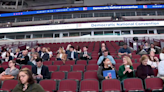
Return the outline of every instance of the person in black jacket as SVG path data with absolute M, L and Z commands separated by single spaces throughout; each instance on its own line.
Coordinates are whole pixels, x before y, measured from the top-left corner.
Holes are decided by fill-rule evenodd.
M 86 46 L 83 47 L 83 51 L 84 52 L 80 53 L 80 59 L 85 60 L 91 60 L 92 59 L 91 55 L 88 51 L 88 47 Z
M 49 79 L 50 77 L 49 70 L 47 66 L 44 66 L 41 58 L 37 58 L 36 61 L 36 65 L 32 67 L 32 71 L 34 79 L 36 79 L 38 82 L 42 79 Z
M 23 64 L 27 65 L 29 61 L 28 51 L 26 50 L 24 50 L 20 56 L 21 57 L 17 58 L 16 62 L 19 64 Z
M 154 74 L 153 70 L 151 66 L 147 64 L 148 60 L 148 56 L 147 55 L 143 55 L 140 59 L 141 65 L 137 67 L 137 76 L 143 80 L 147 78 L 150 78 L 154 76 Z
M 148 52 L 149 54 L 152 50 L 155 54 L 159 54 L 159 51 L 158 50 L 153 43 L 149 46 L 151 47 L 148 49 Z
M 67 51 L 67 59 L 69 60 L 73 60 L 77 61 L 78 59 L 78 54 L 74 51 L 74 47 L 72 46 L 71 45 L 68 53 Z
M 49 55 L 46 51 L 46 48 L 44 46 L 42 49 L 41 57 L 43 60 L 44 61 L 48 61 L 49 59 Z

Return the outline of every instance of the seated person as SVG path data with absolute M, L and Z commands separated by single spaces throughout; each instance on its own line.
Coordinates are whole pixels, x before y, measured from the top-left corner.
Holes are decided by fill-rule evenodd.
M 66 50 L 65 49 L 66 53 L 67 55 L 70 51 L 71 44 L 68 44 Z
M 164 61 L 160 61 L 158 67 L 158 73 L 157 77 L 158 77 L 164 80 Z
M 60 48 L 59 51 L 59 52 L 56 57 L 56 60 L 61 61 L 63 61 L 64 65 L 67 58 L 67 54 L 66 56 L 64 49 Z
M 149 58 L 147 64 L 151 66 L 153 68 L 157 68 L 159 64 L 159 60 L 156 56 L 155 58 L 155 54 L 154 51 L 151 51 L 148 57 Z
M 6 52 L 5 62 L 7 62 L 13 59 L 13 58 L 10 54 L 10 52 Z
M 37 47 L 37 52 L 39 55 L 40 58 L 41 56 L 41 52 L 42 54 L 41 47 Z
M 134 75 L 132 63 L 131 59 L 127 56 L 124 56 L 123 59 L 123 66 L 122 64 L 119 68 L 118 74 L 120 78 L 121 81 L 127 78 L 135 77 L 134 76 Z
M 88 48 L 89 47 L 85 46 L 83 47 L 83 51 L 80 55 L 80 59 L 85 60 L 91 60 L 92 58 L 90 53 L 88 53 Z
M 151 44 L 149 49 L 148 50 L 149 54 L 152 50 L 155 54 L 159 54 L 159 53 L 158 49 L 153 45 L 155 44 Z
M 102 47 L 99 53 L 98 52 L 99 56 L 99 57 L 103 55 L 103 53 L 106 49 L 106 47 Z M 110 55 L 109 53 L 108 55 Z
M 10 54 L 10 56 L 14 57 L 14 52 L 13 54 L 12 49 L 9 49 L 8 51 Z
M 123 46 L 123 48 L 120 48 L 118 53 L 119 57 L 126 55 L 129 55 L 131 58 L 132 55 L 130 49 L 128 48 L 126 42 Z
M 147 53 L 143 47 L 143 45 L 140 45 L 136 53 L 137 54 L 142 55 L 147 54 Z
M 32 67 L 32 71 L 34 79 L 36 79 L 38 82 L 42 79 L 49 79 L 50 77 L 49 70 L 47 66 L 44 66 L 41 58 L 37 58 L 36 61 L 36 65 Z
M 30 61 L 35 65 L 36 65 L 36 60 L 39 56 L 40 55 L 36 52 L 32 54 L 32 57 Z
M 16 58 L 20 57 L 21 53 L 19 48 L 18 47 L 15 51 L 14 56 Z
M 160 60 L 163 61 L 164 61 L 164 48 L 162 48 L 160 55 Z
M 80 46 L 77 46 L 75 50 L 76 53 L 80 54 L 81 52 Z
M 48 61 L 50 57 L 49 58 L 49 54 L 46 52 L 46 48 L 44 46 L 42 49 L 41 55 L 41 59 L 42 57 L 43 61 Z
M 24 50 L 20 56 L 20 57 L 17 58 L 16 62 L 19 64 L 23 64 L 27 65 L 27 64 L 29 60 L 29 56 L 28 55 L 27 56 L 28 52 L 27 50 Z
M 29 58 L 31 59 L 32 58 L 32 54 L 36 53 L 35 52 L 35 49 L 33 48 L 31 48 L 31 52 L 28 53 Z
M 150 47 L 148 42 L 145 42 L 144 47 L 143 47 L 147 53 L 149 53 L 148 50 Z
M 49 47 L 46 49 L 46 51 L 49 55 L 50 59 L 53 55 L 53 53 Z
M 16 66 L 16 62 L 14 60 L 10 60 L 8 64 L 9 65 L 9 69 L 8 67 L 5 71 L 0 74 L 0 77 L 4 75 L 10 75 L 14 76 L 15 80 L 16 79 L 19 72 L 19 71 L 20 70 L 15 67 Z
M 100 65 L 100 66 L 97 72 L 97 76 L 100 81 L 106 79 L 110 79 L 109 76 L 104 77 L 103 75 L 103 71 L 108 70 L 114 70 L 114 68 L 111 62 L 108 58 L 104 58 L 101 64 Z
M 70 46 L 70 49 L 68 53 L 67 54 L 67 59 L 70 60 L 78 60 L 78 55 L 75 51 L 74 53 L 74 47 L 72 46 Z
M 147 55 L 143 55 L 140 59 L 141 65 L 140 64 L 137 68 L 137 76 L 143 80 L 146 78 L 150 78 L 154 76 L 154 74 L 153 70 L 151 66 L 147 64 L 149 57 L 148 59 Z
M 116 64 L 114 58 L 112 56 L 108 55 L 108 50 L 105 50 L 102 56 L 100 56 L 98 60 L 97 65 L 100 65 L 102 62 L 104 58 L 108 58 L 114 66 Z

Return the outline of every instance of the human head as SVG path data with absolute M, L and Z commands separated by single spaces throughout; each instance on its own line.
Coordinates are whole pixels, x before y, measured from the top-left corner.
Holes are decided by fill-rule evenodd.
M 65 52 L 63 48 L 60 48 L 59 50 L 59 54 L 65 54 Z
M 18 75 L 18 79 L 21 84 L 28 84 L 26 83 L 30 84 L 34 84 L 35 82 L 33 78 L 31 70 L 28 69 L 28 68 L 24 68 L 20 70 Z
M 154 57 L 155 55 L 154 51 L 150 51 L 149 55 L 150 57 Z
M 36 61 L 36 63 L 37 67 L 41 67 L 43 64 L 43 63 L 41 58 L 37 58 Z
M 124 56 L 123 59 L 123 65 L 128 65 L 132 66 L 132 61 L 131 60 L 128 56 Z
M 164 53 L 164 46 L 161 51 L 161 53 Z
M 35 49 L 33 48 L 31 48 L 31 52 L 35 52 Z
M 85 45 L 83 48 L 83 51 L 87 51 L 88 49 L 87 45 L 86 47 Z
M 146 66 L 148 61 L 148 56 L 147 55 L 143 55 L 140 59 L 140 62 L 143 63 L 141 64 Z
M 102 47 L 101 50 L 101 51 L 105 51 L 106 49 L 106 47 Z
M 41 47 L 37 47 L 37 52 L 41 51 Z
M 14 51 L 19 52 L 20 52 L 20 49 L 18 48 Z
M 125 42 L 123 45 L 124 50 L 125 49 L 127 48 L 127 44 Z
M 46 52 L 46 48 L 44 46 L 42 49 L 42 52 Z
M 14 60 L 10 60 L 8 63 L 8 64 L 10 68 L 16 66 L 16 61 Z
M 108 50 L 105 50 L 103 53 L 103 54 L 105 57 L 108 56 Z
M 155 47 L 153 43 L 150 45 L 152 49 L 153 48 Z
M 103 43 L 102 42 L 101 47 L 105 47 L 105 43 Z
M 101 66 L 103 66 L 112 65 L 111 61 L 107 58 L 104 58 L 101 64 Z
M 48 46 L 46 50 L 48 52 L 50 52 L 51 50 Z
M 6 52 L 6 57 L 9 57 L 10 56 L 10 52 Z
M 36 52 L 32 54 L 33 58 L 36 59 L 39 57 L 39 54 Z
M 145 46 L 149 46 L 148 42 L 145 42 Z
M 74 51 L 74 46 L 70 46 L 70 49 L 69 49 L 71 52 Z
M 23 50 L 22 54 L 24 55 L 22 56 L 26 56 L 28 53 L 28 51 L 27 50 Z
M 12 51 L 11 47 L 8 51 L 9 52 L 11 53 Z

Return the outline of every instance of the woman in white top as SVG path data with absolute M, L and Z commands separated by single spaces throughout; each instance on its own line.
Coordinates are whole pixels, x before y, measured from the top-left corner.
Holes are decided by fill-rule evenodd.
M 154 51 L 150 51 L 148 63 L 147 61 L 148 66 L 149 65 L 153 68 L 157 68 L 159 63 L 159 60 L 156 56 L 155 58 L 155 54 Z
M 49 55 L 50 59 L 53 55 L 53 53 L 49 47 L 46 49 L 46 51 Z
M 161 61 L 164 61 L 164 47 L 161 51 L 160 56 Z

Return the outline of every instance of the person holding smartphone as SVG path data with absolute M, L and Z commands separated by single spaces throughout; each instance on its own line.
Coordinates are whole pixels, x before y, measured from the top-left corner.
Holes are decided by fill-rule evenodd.
M 120 78 L 121 81 L 127 78 L 129 78 L 134 77 L 134 73 L 133 70 L 134 72 L 131 59 L 127 56 L 124 56 L 123 59 L 123 66 L 122 64 L 119 68 L 118 74 Z
M 104 77 L 103 75 L 103 71 L 110 70 L 114 70 L 114 68 L 111 62 L 108 58 L 104 58 L 97 72 L 97 76 L 100 81 L 106 79 L 110 79 L 111 76 L 110 75 L 109 73 L 108 76 Z

